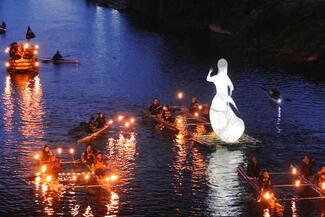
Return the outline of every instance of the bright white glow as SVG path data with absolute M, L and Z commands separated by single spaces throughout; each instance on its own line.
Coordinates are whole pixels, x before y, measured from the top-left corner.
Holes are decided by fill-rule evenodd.
M 5 66 L 6 64 L 6 67 L 8 67 L 10 66 L 9 62 L 6 62 Z
M 236 142 L 241 136 L 244 133 L 245 127 L 243 120 L 236 116 L 229 104 L 230 103 L 237 109 L 236 105 L 231 96 L 232 92 L 234 89 L 233 85 L 230 79 L 227 74 L 227 70 L 228 64 L 225 59 L 220 59 L 218 62 L 218 74 L 214 76 L 211 76 L 212 68 L 209 72 L 207 77 L 207 81 L 215 83 L 216 89 L 216 95 L 215 95 L 210 108 L 210 118 L 212 127 L 214 131 L 224 142 L 231 143 Z

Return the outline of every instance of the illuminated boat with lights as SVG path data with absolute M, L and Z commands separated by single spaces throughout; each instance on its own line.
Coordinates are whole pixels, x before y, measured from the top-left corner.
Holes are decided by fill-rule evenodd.
M 10 73 L 15 73 L 24 74 L 29 73 L 33 74 L 38 73 L 39 67 L 36 56 L 38 52 L 38 45 L 32 45 L 28 43 L 24 43 L 20 44 L 16 42 L 15 42 L 10 45 L 10 47 L 6 48 L 5 52 L 9 54 L 9 60 L 6 64 L 7 70 Z
M 280 204 L 277 200 L 273 192 L 269 190 L 269 191 L 264 192 L 262 196 L 261 193 L 261 192 L 256 178 L 252 178 L 247 175 L 243 166 L 240 166 L 236 168 L 238 173 L 243 179 L 255 192 L 258 196 L 258 202 L 260 202 L 267 205 L 268 207 L 283 210 L 283 205 Z
M 77 143 L 79 145 L 83 144 L 90 141 L 91 140 L 99 136 L 107 130 L 108 130 L 110 126 L 111 126 L 113 122 L 109 121 L 108 121 L 105 126 L 101 128 L 96 130 L 96 131 L 87 136 L 83 138 L 78 140 Z
M 161 125 L 165 128 L 169 130 L 177 133 L 178 131 L 179 133 L 179 130 L 175 124 L 173 123 L 168 122 L 163 120 L 163 119 L 156 117 L 158 116 L 152 115 L 151 115 L 148 109 L 143 109 L 145 110 L 142 110 L 143 117 L 148 118 Z

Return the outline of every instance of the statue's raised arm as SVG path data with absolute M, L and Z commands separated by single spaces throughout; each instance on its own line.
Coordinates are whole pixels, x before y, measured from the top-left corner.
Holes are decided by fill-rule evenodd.
M 211 74 L 213 70 L 212 66 L 210 69 L 206 80 L 209 82 L 213 82 L 213 76 L 211 76 Z

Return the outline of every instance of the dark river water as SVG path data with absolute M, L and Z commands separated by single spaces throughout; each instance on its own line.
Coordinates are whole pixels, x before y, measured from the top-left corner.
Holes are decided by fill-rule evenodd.
M 0 0 L 0 21 L 5 20 L 8 26 L 7 35 L 0 35 L 0 49 L 4 50 L 12 41 L 22 41 L 29 24 L 38 37 L 32 41 L 40 46 L 39 57 L 51 57 L 58 49 L 64 55 L 81 61 L 81 66 L 67 65 L 40 64 L 40 74 L 35 77 L 8 75 L 5 70 L 6 54 L 1 51 L 0 58 L 1 65 L 0 82 L 1 106 L 0 115 L 0 216 L 232 216 L 272 216 L 277 214 L 259 207 L 251 196 L 251 190 L 242 182 L 235 169 L 240 163 L 245 163 L 250 156 L 256 155 L 263 167 L 275 171 L 287 172 L 291 162 L 300 162 L 304 154 L 308 154 L 317 161 L 315 171 L 325 164 L 325 86 L 286 72 L 236 64 L 246 57 L 234 54 L 231 58 L 221 51 L 216 55 L 211 52 L 208 38 L 181 37 L 155 31 L 130 15 L 110 9 L 101 8 L 82 0 Z M 189 142 L 180 134 L 175 135 L 154 129 L 151 122 L 143 120 L 140 114 L 141 109 L 149 105 L 153 97 L 158 97 L 162 103 L 173 105 L 188 104 L 191 97 L 196 96 L 201 102 L 210 103 L 215 93 L 214 85 L 206 82 L 209 65 L 226 55 L 230 66 L 229 75 L 235 86 L 233 95 L 246 126 L 246 133 L 263 141 L 263 146 L 258 148 L 241 147 L 208 149 Z M 76 148 L 75 158 L 84 150 L 84 146 L 76 146 L 76 136 L 69 131 L 99 111 L 104 112 L 109 117 L 122 113 L 133 115 L 137 118 L 135 134 L 125 135 L 118 132 L 109 132 L 95 142 L 95 147 L 100 150 L 108 157 L 110 165 L 117 170 L 121 180 L 109 194 L 95 189 L 66 189 L 61 197 L 42 192 L 31 182 L 34 172 L 33 154 L 47 144 L 52 147 Z M 324 206 L 318 201 L 286 201 L 283 216 L 325 216 Z M 284 97 L 292 99 L 279 108 L 271 105 L 263 88 L 269 89 L 276 86 Z M 184 91 L 185 99 L 181 103 L 175 99 L 175 91 Z M 273 183 L 285 183 L 284 179 L 273 176 Z M 70 154 L 63 154 L 63 160 L 71 160 Z

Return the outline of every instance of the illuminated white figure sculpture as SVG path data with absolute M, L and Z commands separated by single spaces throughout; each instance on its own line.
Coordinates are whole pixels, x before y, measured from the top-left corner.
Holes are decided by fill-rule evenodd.
M 211 76 L 212 69 L 211 68 L 207 77 L 207 81 L 215 83 L 216 89 L 216 94 L 213 99 L 210 109 L 210 119 L 212 127 L 214 131 L 224 142 L 231 143 L 236 142 L 241 136 L 245 130 L 245 126 L 243 120 L 236 116 L 232 109 L 230 106 L 231 103 L 238 111 L 236 104 L 231 97 L 232 92 L 234 89 L 233 85 L 230 79 L 227 74 L 228 62 L 224 59 L 220 59 L 217 64 L 218 68 L 218 74 L 214 76 Z

